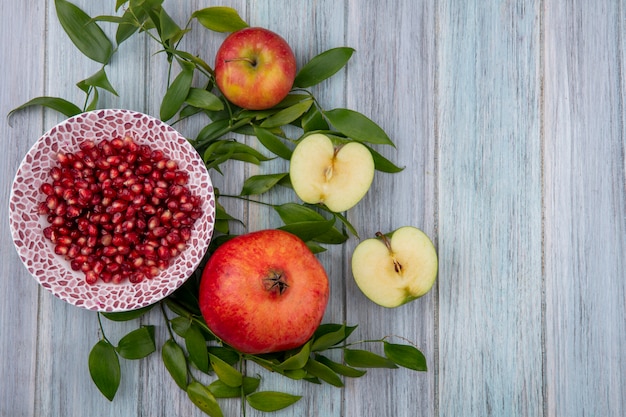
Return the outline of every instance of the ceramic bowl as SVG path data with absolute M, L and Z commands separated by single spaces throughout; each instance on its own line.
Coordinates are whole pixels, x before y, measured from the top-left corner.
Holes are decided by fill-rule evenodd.
M 70 118 L 56 125 L 37 140 L 19 166 L 12 186 L 9 205 L 11 231 L 16 250 L 27 269 L 40 285 L 55 296 L 73 305 L 90 310 L 105 312 L 116 312 L 133 310 L 155 303 L 171 294 L 187 280 L 198 266 L 206 252 L 212 235 L 215 216 L 215 199 L 212 183 L 204 163 L 196 151 L 186 139 L 170 126 L 151 116 L 133 111 L 116 109 L 104 109 L 84 113 Z M 189 179 L 186 185 L 193 195 L 201 197 L 202 216 L 195 221 L 186 249 L 173 259 L 168 267 L 162 270 L 155 277 L 138 282 L 106 283 L 100 280 L 94 284 L 86 284 L 84 272 L 71 270 L 69 261 L 54 252 L 54 246 L 41 232 L 48 224 L 46 216 L 38 213 L 38 205 L 46 197 L 40 189 L 42 182 L 50 182 L 49 170 L 57 164 L 57 153 L 77 152 L 79 143 L 89 138 L 97 142 L 104 138 L 123 137 L 127 135 L 131 136 L 137 144 L 148 144 L 152 150 L 159 149 L 169 158 L 177 162 L 179 169 L 188 171 Z

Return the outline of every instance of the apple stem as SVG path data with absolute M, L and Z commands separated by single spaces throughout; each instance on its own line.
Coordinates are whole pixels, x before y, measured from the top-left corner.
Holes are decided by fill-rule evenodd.
M 390 241 L 389 240 L 383 233 L 377 231 L 376 236 L 376 237 L 380 238 L 384 244 L 387 248 L 392 258 L 393 263 L 395 272 L 400 274 L 402 271 L 402 266 L 395 257 L 395 256 L 392 250 Z

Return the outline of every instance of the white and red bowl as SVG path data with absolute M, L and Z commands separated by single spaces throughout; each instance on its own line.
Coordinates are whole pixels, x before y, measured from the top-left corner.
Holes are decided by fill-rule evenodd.
M 9 221 L 15 247 L 23 263 L 39 284 L 58 298 L 78 307 L 101 312 L 116 312 L 133 310 L 158 302 L 175 291 L 192 275 L 204 256 L 212 236 L 215 217 L 215 199 L 212 183 L 203 160 L 187 140 L 173 128 L 159 120 L 148 115 L 128 110 L 104 109 L 84 113 L 70 118 L 55 126 L 39 138 L 24 158 L 16 174 L 11 191 L 9 206 Z M 43 236 L 43 228 L 47 226 L 46 216 L 39 214 L 37 205 L 47 197 L 40 190 L 41 184 L 50 180 L 49 170 L 57 164 L 57 152 L 65 153 L 78 151 L 80 143 L 86 139 L 121 137 L 130 135 L 136 143 L 149 145 L 153 150 L 160 149 L 168 158 L 177 162 L 179 168 L 189 173 L 187 185 L 192 194 L 201 198 L 202 216 L 195 221 L 186 249 L 173 259 L 169 266 L 152 279 L 146 279 L 138 283 L 125 282 L 88 284 L 82 271 L 72 271 L 68 261 L 55 253 L 53 244 Z

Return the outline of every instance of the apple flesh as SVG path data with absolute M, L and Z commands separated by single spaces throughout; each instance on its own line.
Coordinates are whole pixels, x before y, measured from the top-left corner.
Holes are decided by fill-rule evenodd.
M 352 272 L 356 283 L 362 292 L 372 301 L 382 306 L 391 308 L 399 306 L 425 295 L 432 287 L 436 279 L 438 268 L 438 259 L 436 251 L 431 241 L 426 234 L 417 228 L 409 226 L 398 228 L 389 238 L 378 232 L 377 238 L 365 239 L 355 249 L 352 256 Z
M 217 86 L 225 97 L 236 105 L 249 110 L 259 110 L 271 108 L 284 99 L 291 89 L 296 75 L 296 60 L 290 47 L 282 37 L 267 29 L 256 27 L 248 27 L 232 33 L 224 41 L 216 54 L 215 75 Z
M 207 325 L 219 339 L 241 352 L 251 354 L 260 354 L 287 350 L 301 346 L 308 341 L 321 322 L 329 297 L 329 282 L 324 268 L 302 240 L 290 233 L 275 229 L 254 232 L 236 237 L 223 244 L 211 255 L 203 272 L 199 292 L 199 306 Z
M 374 161 L 370 151 L 363 144 L 352 142 L 336 147 L 328 136 L 317 133 L 303 138 L 294 149 L 290 163 L 290 179 L 295 192 L 305 203 L 315 204 L 322 203 L 330 210 L 334 212 L 346 211 L 358 203 L 365 195 L 369 189 L 373 180 L 375 171 Z

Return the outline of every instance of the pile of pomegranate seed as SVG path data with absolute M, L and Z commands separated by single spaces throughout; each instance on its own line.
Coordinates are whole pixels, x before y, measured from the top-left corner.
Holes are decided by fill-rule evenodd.
M 47 216 L 49 226 L 44 228 L 43 235 L 54 244 L 55 253 L 66 257 L 74 271 L 83 271 L 87 283 L 94 284 L 100 279 L 104 282 L 120 283 L 126 280 L 135 283 L 152 278 L 169 266 L 172 259 L 185 250 L 194 223 L 202 214 L 200 199 L 187 189 L 188 173 L 179 169 L 175 161 L 165 157 L 162 152 L 134 142 L 129 136 L 122 138 L 105 139 L 96 144 L 93 140 L 84 140 L 76 153 L 61 153 L 57 154 L 58 164 L 50 170 L 51 182 L 42 184 L 40 189 L 46 197 L 39 205 L 39 213 Z

